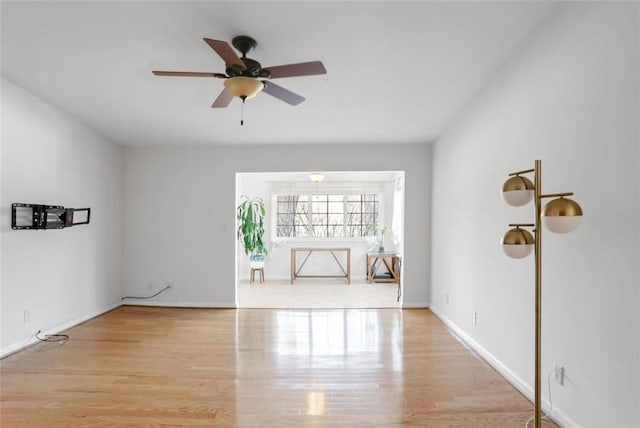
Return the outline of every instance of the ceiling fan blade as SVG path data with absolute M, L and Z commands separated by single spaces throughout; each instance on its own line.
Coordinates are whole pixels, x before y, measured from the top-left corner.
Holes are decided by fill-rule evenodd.
M 230 45 L 226 42 L 212 39 L 204 38 L 203 40 L 224 60 L 226 65 L 238 65 L 243 69 L 247 68 L 246 67 L 243 62 Z
M 234 95 L 225 88 L 219 95 L 211 106 L 213 108 L 224 108 L 228 106 L 232 100 Z
M 278 78 L 325 74 L 328 73 L 321 61 L 312 61 L 310 62 L 299 63 L 268 67 L 263 67 L 263 70 L 268 70 L 271 74 L 271 78 Z
M 153 70 L 152 73 L 157 76 L 166 76 L 189 77 L 209 77 L 226 78 L 227 76 L 221 73 L 203 72 L 190 72 L 168 71 L 163 71 Z
M 266 93 L 287 103 L 291 105 L 295 106 L 305 101 L 305 98 L 286 89 L 269 81 L 264 81 L 265 86 L 263 90 Z

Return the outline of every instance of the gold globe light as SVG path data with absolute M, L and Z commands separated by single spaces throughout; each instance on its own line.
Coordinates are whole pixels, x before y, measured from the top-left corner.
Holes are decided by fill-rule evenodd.
M 515 175 L 506 180 L 502 189 L 502 198 L 508 205 L 515 206 L 524 206 L 532 200 L 534 195 L 534 184 L 526 177 Z
M 579 204 L 573 200 L 565 197 L 560 197 L 549 202 L 545 207 L 542 215 L 543 223 L 548 230 L 557 233 L 566 233 L 574 231 L 582 222 L 583 214 L 582 210 Z
M 502 246 L 503 250 L 507 256 L 518 259 L 526 257 L 532 252 L 535 241 L 531 233 L 527 230 L 518 227 L 510 229 L 506 232 L 502 239 Z
M 225 88 L 235 96 L 245 100 L 253 97 L 261 91 L 264 87 L 263 82 L 255 78 L 242 76 L 238 76 L 236 77 L 231 77 L 225 80 L 224 83 Z

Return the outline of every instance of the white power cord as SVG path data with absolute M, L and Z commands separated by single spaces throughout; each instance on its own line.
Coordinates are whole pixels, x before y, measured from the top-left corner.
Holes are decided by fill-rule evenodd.
M 555 370 L 551 370 L 549 373 L 547 380 L 548 388 L 549 401 L 550 405 L 549 413 L 545 413 L 542 419 L 551 420 L 551 417 L 548 415 L 553 412 L 553 406 L 551 390 L 551 376 L 553 375 L 554 371 Z M 534 420 L 535 416 L 530 418 L 529 418 L 525 424 L 525 428 L 528 428 L 530 423 Z

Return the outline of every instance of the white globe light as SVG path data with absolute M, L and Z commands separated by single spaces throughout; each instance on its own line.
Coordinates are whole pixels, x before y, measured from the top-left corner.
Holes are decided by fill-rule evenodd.
M 529 231 L 516 227 L 506 232 L 502 239 L 502 247 L 505 254 L 510 257 L 518 259 L 526 257 L 532 252 L 534 245 L 534 238 Z
M 508 256 L 514 259 L 521 259 L 529 255 L 533 249 L 534 239 L 532 234 L 527 230 L 517 227 L 507 231 L 502 238 L 502 251 Z
M 518 259 L 524 258 L 531 254 L 534 246 L 533 244 L 525 245 L 507 244 L 503 244 L 502 247 L 503 250 L 506 255 L 511 258 Z
M 534 194 L 534 190 L 514 190 L 510 191 L 502 192 L 502 198 L 508 205 L 517 207 L 527 205 L 533 198 Z
M 582 221 L 582 216 L 575 216 L 573 217 L 543 217 L 543 223 L 545 227 L 550 231 L 556 233 L 568 233 L 573 231 L 578 228 Z
M 528 178 L 519 176 L 514 176 L 506 180 L 502 189 L 502 198 L 509 206 L 524 206 L 532 200 L 534 196 L 534 185 Z
M 572 200 L 567 198 L 562 197 L 549 202 L 545 207 L 542 219 L 545 227 L 552 232 L 557 233 L 568 233 L 574 231 L 581 224 L 583 216 L 582 210 L 579 204 Z

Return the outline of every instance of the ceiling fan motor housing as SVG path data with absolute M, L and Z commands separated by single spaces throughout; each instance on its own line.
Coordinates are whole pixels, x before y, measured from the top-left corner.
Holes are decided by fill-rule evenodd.
M 271 75 L 269 71 L 263 70 L 259 62 L 244 56 L 241 58 L 246 68 L 244 69 L 234 63 L 226 68 L 226 74 L 230 77 L 234 77 L 241 76 L 259 78 L 269 78 Z
M 232 45 L 244 55 L 242 56 L 246 56 L 246 53 L 253 49 L 257 46 L 257 41 L 249 36 L 243 35 L 233 37 L 232 41 Z
M 243 54 L 241 59 L 246 68 L 244 69 L 235 64 L 230 65 L 226 68 L 226 72 L 229 77 L 234 77 L 241 76 L 259 78 L 268 78 L 272 75 L 266 70 L 262 70 L 261 64 L 257 61 L 246 57 L 246 53 L 257 46 L 257 41 L 249 36 L 240 35 L 233 38 L 232 45 Z

